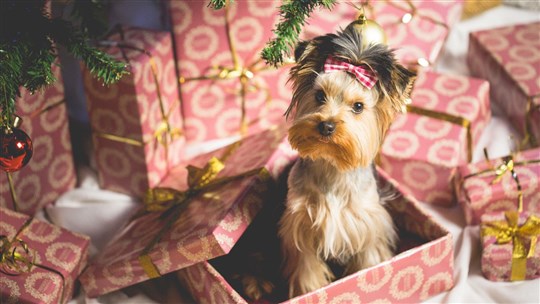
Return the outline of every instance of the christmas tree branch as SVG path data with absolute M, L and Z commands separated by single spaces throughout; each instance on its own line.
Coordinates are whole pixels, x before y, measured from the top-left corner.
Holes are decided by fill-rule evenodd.
M 279 7 L 281 19 L 279 23 L 273 31 L 277 36 L 266 44 L 268 45 L 262 50 L 262 57 L 267 63 L 276 66 L 282 63 L 286 55 L 290 54 L 297 42 L 302 28 L 308 18 L 316 7 L 321 6 L 327 9 L 331 9 L 337 0 L 290 0 Z
M 109 84 L 119 80 L 121 76 L 127 73 L 125 64 L 116 61 L 106 54 L 91 46 L 86 33 L 97 35 L 104 28 L 90 21 L 97 11 L 92 12 L 84 17 L 81 22 L 86 24 L 84 28 L 77 28 L 70 22 L 56 18 L 52 20 L 43 7 L 45 2 L 41 0 L 33 0 L 29 1 L 11 1 L 3 2 L 0 11 L 0 18 L 4 24 L 10 25 L 0 27 L 0 90 L 0 128 L 10 125 L 13 120 L 16 98 L 20 96 L 20 88 L 24 87 L 32 93 L 41 88 L 52 83 L 56 80 L 52 72 L 51 67 L 57 56 L 55 45 L 60 44 L 65 46 L 67 50 L 86 64 L 93 75 L 102 79 L 105 84 Z M 90 30 L 90 24 L 95 24 Z M 97 3 L 103 1 L 93 0 Z
M 210 0 L 210 4 L 209 2 L 208 6 L 214 9 L 220 9 L 224 7 L 227 3 L 229 1 L 225 0 Z M 232 3 L 232 0 L 231 1 Z

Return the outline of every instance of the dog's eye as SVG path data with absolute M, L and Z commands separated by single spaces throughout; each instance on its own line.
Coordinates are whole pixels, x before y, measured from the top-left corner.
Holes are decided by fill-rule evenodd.
M 324 91 L 320 90 L 318 90 L 317 92 L 316 90 L 315 97 L 316 101 L 320 103 L 324 103 L 325 101 L 325 95 Z
M 364 107 L 363 103 L 359 102 L 355 102 L 353 105 L 352 109 L 353 113 L 358 114 L 359 114 L 363 111 Z

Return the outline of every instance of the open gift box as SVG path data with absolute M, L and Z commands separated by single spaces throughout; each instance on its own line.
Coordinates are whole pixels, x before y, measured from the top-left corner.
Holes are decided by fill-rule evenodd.
M 95 297 L 133 285 L 224 254 L 228 253 L 246 229 L 260 209 L 277 195 L 275 184 L 284 170 L 290 166 L 296 155 L 286 140 L 286 131 L 283 127 L 265 131 L 245 138 L 222 149 L 198 156 L 172 169 L 162 182 L 149 193 L 149 197 L 138 211 L 91 263 L 79 279 L 88 297 Z
M 397 253 L 392 259 L 338 280 L 318 290 L 286 301 L 290 303 L 321 303 L 398 302 L 419 302 L 453 287 L 453 251 L 451 234 L 423 211 L 415 199 L 401 190 L 395 181 L 388 177 L 386 173 L 379 170 L 382 182 L 392 185 L 403 194 L 387 204 L 398 228 L 400 239 Z M 178 271 L 179 279 L 195 299 L 200 303 L 249 303 L 235 287 L 234 279 L 229 276 L 240 264 L 230 262 L 238 259 L 232 255 L 238 253 L 233 250 L 230 254 L 211 260 L 198 263 Z M 242 244 L 243 238 L 235 246 L 251 247 Z M 254 222 L 250 229 L 255 226 Z

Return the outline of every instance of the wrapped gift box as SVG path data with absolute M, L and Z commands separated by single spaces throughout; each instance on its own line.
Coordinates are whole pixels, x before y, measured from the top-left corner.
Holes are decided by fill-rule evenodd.
M 481 229 L 482 249 L 481 266 L 484 276 L 488 279 L 494 281 L 514 281 L 535 279 L 540 277 L 540 246 L 538 246 L 537 241 L 540 237 L 540 215 L 526 212 L 508 211 L 506 212 L 493 212 L 484 214 L 481 219 Z
M 517 25 L 494 29 L 485 30 L 471 33 L 469 39 L 469 48 L 467 58 L 468 64 L 471 74 L 488 80 L 491 85 L 491 99 L 507 117 L 509 122 L 524 136 L 529 135 L 528 139 L 531 146 L 540 146 L 540 84 L 538 80 L 539 76 L 540 54 L 538 48 L 540 41 L 540 22 Z
M 419 302 L 453 287 L 453 258 L 452 235 L 442 227 L 423 211 L 416 200 L 411 195 L 403 195 L 388 203 L 388 207 L 398 228 L 400 236 L 399 252 L 391 259 L 382 263 L 338 280 L 322 288 L 307 294 L 285 301 L 289 303 L 358 303 L 363 302 L 406 303 Z M 191 294 L 200 303 L 249 303 L 240 295 L 241 291 L 236 290 L 232 287 L 231 278 L 223 275 L 227 272 L 222 266 L 236 267 L 228 259 L 235 259 L 230 254 L 216 259 L 199 263 L 179 271 L 178 276 Z M 380 172 L 382 177 L 396 186 L 398 184 L 387 177 L 384 172 Z
M 459 21 L 464 1 L 407 1 L 387 0 L 385 1 L 367 1 L 368 5 L 363 9 L 367 18 L 376 22 L 382 27 L 386 35 L 388 45 L 396 50 L 396 56 L 399 61 L 408 66 L 414 66 L 418 65 L 425 66 L 435 63 L 452 26 Z M 335 5 L 331 12 L 325 9 L 317 10 L 309 20 L 309 25 L 304 30 L 304 37 L 309 38 L 329 32 L 333 32 L 341 28 L 345 28 L 348 24 L 356 19 L 360 13 L 360 4 L 344 1 Z
M 89 238 L 85 236 L 68 231 L 60 227 L 35 219 L 23 214 L 0 207 L 0 236 L 2 236 L 2 267 L 0 271 L 0 298 L 8 303 L 66 303 L 70 300 L 73 293 L 75 281 L 86 265 L 89 242 Z M 29 262 L 34 264 L 28 272 L 21 272 L 13 271 L 14 268 L 8 268 L 7 258 L 17 246 L 17 252 L 27 257 Z M 29 255 L 24 254 L 21 244 L 17 239 L 25 243 L 29 249 Z M 6 246 L 9 242 L 13 246 Z M 24 266 L 22 270 L 28 270 Z
M 87 69 L 84 73 L 84 80 L 90 119 L 93 136 L 95 164 L 98 172 L 99 181 L 101 188 L 140 197 L 148 187 L 154 187 L 166 174 L 169 168 L 181 161 L 184 141 L 182 133 L 182 120 L 170 33 L 143 29 L 120 27 L 106 41 L 102 41 L 103 49 L 115 59 L 127 62 L 130 74 L 124 76 L 119 82 L 106 87 L 98 80 L 91 76 Z
M 140 210 L 100 254 L 81 276 L 81 281 L 88 296 L 94 297 L 168 273 L 229 252 L 264 203 L 271 200 L 278 192 L 272 186 L 284 169 L 289 167 L 296 155 L 287 143 L 285 130 L 281 128 L 263 132 L 246 138 L 234 144 L 211 153 L 198 156 L 188 162 L 190 166 L 202 167 L 214 161 L 212 157 L 218 157 L 224 162 L 225 168 L 217 174 L 216 180 L 225 179 L 225 182 L 204 191 L 199 191 L 202 184 L 192 184 L 199 171 L 190 167 L 186 170 L 187 163 L 174 168 L 159 186 L 163 195 L 174 189 L 186 191 L 189 203 L 175 203 L 163 209 L 149 206 L 154 212 Z M 184 196 L 176 192 L 175 198 Z M 252 174 L 241 177 L 246 171 Z
M 497 171 L 508 167 L 509 157 L 505 157 L 458 167 L 457 173 L 455 177 L 455 185 L 458 201 L 464 210 L 466 222 L 470 225 L 476 225 L 480 223 L 481 216 L 486 213 L 499 212 L 518 209 L 518 187 L 509 170 L 504 171 L 500 181 L 494 182 L 498 177 Z M 522 190 L 522 197 L 523 210 L 532 213 L 540 214 L 540 196 L 538 192 L 540 175 L 540 148 L 517 152 L 511 159 Z
M 183 114 L 185 119 L 185 132 L 188 141 L 205 141 L 240 134 L 253 133 L 271 126 L 285 124 L 284 115 L 292 95 L 290 88 L 287 84 L 288 68 L 284 67 L 277 69 L 266 65 L 260 58 L 260 52 L 271 37 L 274 25 L 278 19 L 277 7 L 281 4 L 280 0 L 272 1 L 232 1 L 227 9 L 214 10 L 205 1 L 169 1 L 175 45 L 177 65 L 179 70 Z M 229 30 L 225 29 L 228 22 Z
M 60 195 L 74 187 L 76 183 L 76 176 L 72 153 L 67 112 L 64 97 L 64 89 L 60 69 L 57 65 L 52 65 L 52 71 L 57 80 L 54 84 L 32 94 L 25 89 L 21 89 L 21 95 L 16 102 L 16 112 L 24 121 L 19 128 L 29 135 L 33 144 L 33 156 L 27 165 L 20 170 L 11 173 L 13 179 L 14 189 L 17 198 L 18 208 L 15 208 L 8 185 L 8 179 L 5 173 L 0 174 L 0 207 L 6 207 L 30 215 L 34 214 L 46 205 L 54 202 Z
M 420 71 L 411 95 L 412 105 L 418 109 L 432 110 L 437 113 L 425 113 L 409 109 L 408 113 L 398 116 L 387 133 L 380 155 L 381 167 L 397 180 L 420 201 L 443 206 L 451 206 L 455 201 L 453 196 L 452 181 L 457 166 L 470 162 L 472 151 L 484 128 L 491 118 L 491 112 L 489 102 L 489 85 L 486 81 L 462 76 L 438 74 L 430 71 Z

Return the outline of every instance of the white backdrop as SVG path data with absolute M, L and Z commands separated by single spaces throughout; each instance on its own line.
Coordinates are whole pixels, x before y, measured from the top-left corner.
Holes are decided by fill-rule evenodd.
M 434 207 L 426 204 L 425 207 L 452 233 L 455 245 L 455 285 L 453 289 L 428 300 L 429 303 L 540 303 L 540 279 L 518 282 L 492 282 L 484 278 L 480 269 L 481 249 L 478 226 L 466 226 L 460 207 L 446 208 Z M 107 191 L 99 190 L 94 173 L 87 168 L 81 168 L 78 173 L 81 180 L 80 187 L 63 195 L 54 206 L 48 207 L 48 213 L 53 221 L 72 230 L 89 235 L 92 239 L 91 255 L 97 252 L 108 240 L 137 204 L 130 197 Z M 436 71 L 465 75 L 469 75 L 466 61 L 466 54 L 468 46 L 468 34 L 472 31 L 520 23 L 540 21 L 540 11 L 528 11 L 507 6 L 500 6 L 473 18 L 460 22 L 452 28 L 444 49 L 435 67 Z M 474 160 L 482 160 L 482 147 L 487 147 L 491 157 L 503 156 L 511 151 L 510 141 L 504 139 L 515 132 L 493 107 L 493 119 L 486 129 L 474 154 Z M 129 295 L 120 291 L 98 299 L 86 299 L 81 295 L 69 303 L 156 303 L 139 291 Z M 175 285 L 167 285 L 168 303 L 188 302 Z M 190 152 L 195 153 L 225 144 L 234 139 L 227 139 L 203 146 L 192 147 Z

